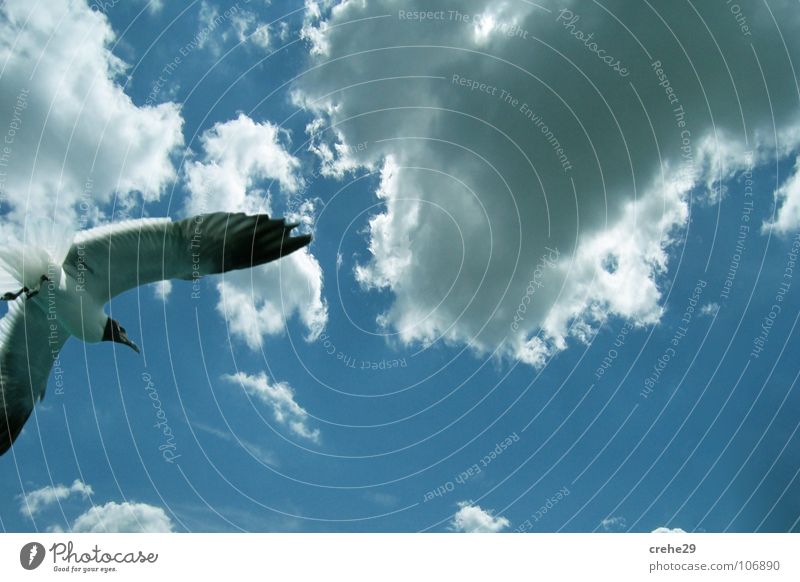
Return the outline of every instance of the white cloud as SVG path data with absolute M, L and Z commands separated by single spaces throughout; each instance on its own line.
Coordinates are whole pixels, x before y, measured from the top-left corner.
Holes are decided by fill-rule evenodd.
M 166 302 L 171 294 L 173 287 L 172 281 L 168 280 L 163 280 L 165 281 L 160 281 L 153 284 L 154 296 L 162 301 Z
M 308 42 L 310 54 L 316 56 L 327 56 L 329 53 L 329 47 L 326 38 L 326 32 L 328 28 L 328 21 L 322 20 L 323 12 L 327 12 L 336 3 L 332 0 L 305 0 L 305 6 L 304 21 L 300 33 L 300 38 Z
M 213 34 L 224 21 L 224 18 L 220 16 L 219 11 L 215 5 L 203 0 L 201 3 L 198 18 L 200 27 L 196 36 L 198 48 L 202 49 L 207 47 L 215 54 L 219 53 L 220 47 L 215 35 Z
M 322 274 L 320 265 L 310 252 L 303 249 L 277 261 L 249 270 L 227 273 L 217 286 L 221 299 L 216 309 L 227 319 L 230 331 L 244 340 L 249 347 L 255 350 L 260 347 L 263 336 L 282 334 L 288 321 L 296 312 L 308 331 L 307 338 L 309 342 L 316 339 L 326 326 L 328 314 L 327 306 L 322 297 Z
M 314 153 L 320 163 L 320 176 L 331 177 L 342 180 L 347 174 L 363 168 L 364 162 L 357 159 L 352 153 L 365 149 L 367 144 L 362 144 L 360 149 L 357 144 L 353 148 L 342 143 L 345 139 L 343 134 L 339 129 L 326 127 L 324 122 L 321 118 L 317 118 L 306 126 L 306 132 L 309 137 L 308 151 Z M 293 93 L 292 97 L 298 107 L 306 106 L 302 93 Z M 336 136 L 334 140 L 329 139 L 330 135 Z
M 288 23 L 284 21 L 279 23 L 279 31 L 278 36 L 281 42 L 285 44 L 288 39 L 290 34 L 290 28 Z
M 787 234 L 800 228 L 800 157 L 798 157 L 795 163 L 794 172 L 775 192 L 775 200 L 779 207 L 774 222 L 764 226 L 767 228 L 771 227 L 781 234 Z
M 250 33 L 249 40 L 255 45 L 265 50 L 270 50 L 270 34 L 268 25 L 264 24 L 259 24 L 251 34 Z
M 242 8 L 238 2 L 221 12 L 215 4 L 202 0 L 198 17 L 200 28 L 196 36 L 198 43 L 198 48 L 208 48 L 215 56 L 219 56 L 225 43 L 234 42 L 242 44 L 250 43 L 264 50 L 270 50 L 270 33 L 268 25 L 259 21 L 257 15 L 252 11 Z
M 684 529 L 678 528 L 672 528 L 664 527 L 663 526 L 655 529 L 650 533 L 686 533 Z
M 110 51 L 116 35 L 102 11 L 91 10 L 85 1 L 52 0 L 45 9 L 31 10 L 31 4 L 23 0 L 9 0 L 0 6 L 0 62 L 4 63 L 3 82 L 0 86 L 0 109 L 5 115 L 0 131 L 11 137 L 8 175 L 3 177 L 0 190 L 12 209 L 11 218 L 20 223 L 27 216 L 49 217 L 74 225 L 80 219 L 90 219 L 97 214 L 96 205 L 107 203 L 116 192 L 122 197 L 117 204 L 130 205 L 135 192 L 148 202 L 157 199 L 164 188 L 176 175 L 170 156 L 183 142 L 181 108 L 173 103 L 138 108 L 120 86 L 128 66 Z
M 562 6 L 548 1 L 549 13 L 529 3 L 494 3 L 487 0 L 465 0 L 457 9 L 471 19 L 421 22 L 400 18 L 393 2 L 348 0 L 337 4 L 308 2 L 303 36 L 309 41 L 312 66 L 293 90 L 294 101 L 317 116 L 306 130 L 324 173 L 338 178 L 357 168 L 382 169 L 376 196 L 383 206 L 368 222 L 368 255 L 358 260 L 355 273 L 365 292 L 380 288 L 392 293 L 392 306 L 375 318 L 409 344 L 443 341 L 470 347 L 482 356 L 499 348 L 500 355 L 539 367 L 574 341 L 587 341 L 604 321 L 614 315 L 644 326 L 658 323 L 663 312 L 661 283 L 669 266 L 670 251 L 681 242 L 688 222 L 690 193 L 711 204 L 724 198 L 724 187 L 750 166 L 771 162 L 799 147 L 800 125 L 794 84 L 780 81 L 791 76 L 771 18 L 753 15 L 753 37 L 759 45 L 759 63 L 726 12 L 700 6 L 703 18 L 715 25 L 715 42 L 686 28 L 696 19 L 684 5 L 659 8 L 673 27 L 652 29 L 652 9 L 616 0 L 607 5 L 574 4 L 580 26 L 626 66 L 630 76 L 622 78 L 556 21 Z M 631 30 L 647 29 L 653 58 L 608 15 L 624 13 Z M 800 28 L 787 3 L 773 8 L 786 33 Z M 732 81 L 720 54 L 737 66 L 730 72 L 739 91 L 703 91 L 703 87 L 728 87 Z M 770 100 L 750 82 L 761 77 L 760 66 L 769 82 Z M 550 248 L 558 250 L 559 261 L 535 272 Z M 405 14 L 429 8 L 420 0 L 404 4 Z M 667 94 L 658 70 L 662 68 L 673 94 Z M 688 63 L 682 49 L 704 56 Z M 359 19 L 358 35 L 343 23 Z M 672 32 L 688 41 L 681 49 Z
M 188 211 L 192 214 L 217 210 L 263 211 L 267 202 L 264 190 L 256 189 L 256 185 L 263 181 L 273 181 L 287 192 L 295 192 L 301 180 L 297 175 L 300 162 L 285 149 L 280 140 L 287 135 L 271 122 L 258 123 L 241 112 L 236 119 L 216 124 L 201 136 L 200 141 L 204 152 L 201 160 L 189 162 L 186 167 L 186 183 L 191 195 L 188 204 Z
M 46 486 L 19 496 L 20 502 L 20 510 L 23 515 L 33 516 L 53 504 L 67 499 L 73 495 L 79 495 L 85 499 L 94 494 L 93 493 L 92 487 L 77 479 L 69 486 L 61 484 L 50 486 Z
M 494 516 L 492 510 L 484 510 L 478 505 L 474 505 L 467 501 L 463 501 L 458 504 L 459 509 L 454 515 L 450 525 L 453 530 L 457 532 L 474 533 L 496 533 L 508 528 L 510 524 L 509 520 L 501 516 Z
M 164 0 L 145 0 L 147 3 L 147 9 L 149 13 L 154 15 L 159 13 L 163 10 L 164 4 Z
M 186 209 L 191 214 L 215 211 L 258 213 L 271 211 L 270 192 L 264 189 L 266 181 L 285 193 L 295 193 L 303 182 L 298 175 L 299 161 L 284 149 L 281 140 L 287 135 L 270 122 L 258 123 L 241 113 L 236 119 L 215 125 L 201 136 L 202 159 L 188 163 L 186 170 L 186 184 L 191 194 Z M 221 296 L 217 309 L 228 319 L 231 332 L 242 339 L 253 349 L 259 348 L 263 336 L 282 333 L 288 320 L 297 314 L 306 328 L 309 341 L 315 339 L 326 325 L 328 316 L 327 305 L 323 298 L 323 278 L 321 266 L 314 256 L 305 248 L 278 261 L 247 270 L 224 274 L 217 286 Z M 289 218 L 310 227 L 314 206 L 312 201 L 303 201 Z
M 75 519 L 70 529 L 73 533 L 168 533 L 174 530 L 173 522 L 162 508 L 144 503 L 129 502 L 125 501 L 121 503 L 111 501 L 103 505 L 92 507 Z M 52 527 L 51 531 L 58 531 L 58 527 Z
M 145 532 L 153 533 L 173 531 L 173 524 L 162 508 L 143 503 L 127 502 L 119 503 L 112 501 L 100 506 L 93 506 L 76 518 L 69 529 L 73 532 Z M 73 496 L 79 496 L 83 499 L 88 499 L 94 495 L 93 488 L 77 478 L 70 486 L 60 484 L 53 486 L 46 486 L 19 496 L 21 502 L 20 509 L 22 515 L 35 516 L 53 504 L 64 501 Z M 51 525 L 47 529 L 54 532 L 62 532 L 63 528 L 58 525 Z
M 294 400 L 294 392 L 289 384 L 285 382 L 270 383 L 269 378 L 263 373 L 253 376 L 240 372 L 233 375 L 226 375 L 224 379 L 238 384 L 250 395 L 258 399 L 271 408 L 275 421 L 287 427 L 296 435 L 314 442 L 320 442 L 320 431 L 309 427 L 309 413 Z
M 605 517 L 601 522 L 602 528 L 606 531 L 619 531 L 624 530 L 627 526 L 626 520 L 623 516 Z
M 256 14 L 250 11 L 244 10 L 236 12 L 231 18 L 231 23 L 239 43 L 245 43 L 249 42 L 265 50 L 270 50 L 270 42 L 269 25 L 259 22 Z
M 708 316 L 712 317 L 717 314 L 720 308 L 719 304 L 715 302 L 710 303 L 706 304 L 700 309 L 700 316 Z

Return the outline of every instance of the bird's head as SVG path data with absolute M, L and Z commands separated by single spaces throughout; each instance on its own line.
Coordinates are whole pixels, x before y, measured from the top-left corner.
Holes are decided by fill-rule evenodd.
M 139 347 L 132 341 L 128 337 L 125 329 L 115 320 L 109 317 L 106 324 L 102 341 L 110 341 L 123 344 L 129 347 L 139 354 L 140 352 Z

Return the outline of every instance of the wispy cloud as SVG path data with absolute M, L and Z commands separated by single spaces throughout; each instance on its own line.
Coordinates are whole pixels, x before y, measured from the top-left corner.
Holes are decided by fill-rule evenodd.
M 63 501 L 74 495 L 76 495 L 87 498 L 94 494 L 91 486 L 82 482 L 83 481 L 77 479 L 69 486 L 61 484 L 43 487 L 19 496 L 20 502 L 20 512 L 24 515 L 31 517 L 36 515 L 46 508 L 53 504 Z
M 287 382 L 270 382 L 269 378 L 263 372 L 253 376 L 247 374 L 243 372 L 237 372 L 236 374 L 223 376 L 227 380 L 240 385 L 248 394 L 257 398 L 271 409 L 275 420 L 282 425 L 286 426 L 291 432 L 303 438 L 316 442 L 320 440 L 320 429 L 312 429 L 309 425 L 309 413 L 294 400 L 294 391 Z
M 202 423 L 194 423 L 193 426 L 197 429 L 233 444 L 243 448 L 265 464 L 275 467 L 279 465 L 279 461 L 274 453 L 268 450 L 261 445 L 237 436 L 225 430 Z
M 601 527 L 606 531 L 619 531 L 624 530 L 627 526 L 626 519 L 622 516 L 617 516 L 613 517 L 607 517 L 601 521 Z

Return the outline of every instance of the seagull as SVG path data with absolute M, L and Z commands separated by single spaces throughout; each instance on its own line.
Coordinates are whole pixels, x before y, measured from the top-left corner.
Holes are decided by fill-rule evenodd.
M 167 218 L 145 218 L 112 223 L 76 233 L 63 261 L 43 248 L 30 245 L 20 249 L 0 248 L 0 267 L 6 281 L 13 280 L 21 286 L 19 290 L 7 291 L 0 299 L 9 302 L 8 312 L 0 321 L 0 456 L 9 450 L 39 400 L 43 398 L 53 363 L 67 340 L 73 336 L 87 343 L 106 341 L 123 344 L 138 353 L 140 349 L 129 337 L 124 327 L 105 313 L 104 306 L 116 295 L 145 284 L 171 279 L 195 280 L 203 276 L 247 268 L 277 260 L 311 243 L 311 235 L 290 236 L 290 231 L 299 225 L 265 215 L 218 212 L 198 215 L 177 222 Z

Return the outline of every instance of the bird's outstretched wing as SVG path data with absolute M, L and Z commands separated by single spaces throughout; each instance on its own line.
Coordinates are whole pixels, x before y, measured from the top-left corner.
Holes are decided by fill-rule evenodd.
M 51 368 L 65 342 L 70 334 L 53 319 L 48 319 L 44 310 L 33 302 L 20 300 L 9 303 L 9 311 L 0 321 L 0 456 L 9 449 L 29 417 L 36 402 L 43 398 Z
M 307 245 L 312 240 L 309 235 L 291 237 L 290 232 L 296 225 L 288 224 L 282 219 L 272 220 L 265 214 L 250 216 L 240 213 L 220 212 L 200 215 L 174 222 L 167 218 L 130 220 L 79 232 L 76 236 L 63 265 L 64 270 L 84 286 L 85 290 L 99 299 L 108 300 L 120 293 L 144 284 L 173 278 L 189 280 L 212 274 L 251 267 L 275 260 Z

